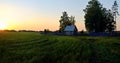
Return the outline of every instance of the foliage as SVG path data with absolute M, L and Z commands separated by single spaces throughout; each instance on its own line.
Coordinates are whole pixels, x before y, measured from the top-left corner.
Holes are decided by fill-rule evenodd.
M 75 25 L 75 19 L 74 18 L 76 17 L 71 16 L 70 18 L 67 13 L 68 12 L 63 12 L 63 16 L 61 16 L 61 18 L 59 22 L 60 22 L 60 30 L 59 28 L 60 32 L 63 32 L 66 26 L 71 25 Z
M 120 43 L 120 37 L 97 37 L 81 36 L 77 36 L 76 37 L 70 36 L 62 36 L 46 35 L 42 35 L 38 33 L 34 32 L 0 32 L 0 63 L 120 63 Z
M 92 32 L 104 32 L 108 31 L 109 32 L 114 31 L 116 25 L 112 14 L 110 11 L 111 10 L 106 10 L 106 8 L 103 8 L 101 4 L 98 0 L 93 0 L 89 1 L 87 6 L 85 10 L 84 8 L 85 16 L 85 24 L 87 31 Z
M 111 10 L 106 10 L 104 7 L 103 11 L 103 15 L 104 19 L 103 17 L 104 20 L 103 20 L 105 23 L 105 31 L 107 32 L 111 32 L 115 30 L 116 26 L 116 22 L 114 20 L 114 16 L 112 14 Z
M 113 14 L 115 16 L 115 20 L 117 15 L 119 15 L 119 13 L 118 13 L 118 4 L 117 4 L 117 1 L 114 1 L 114 3 L 112 7 Z M 116 21 L 116 20 L 115 21 Z
M 119 16 L 118 10 L 118 6 L 117 1 L 114 1 L 114 3 L 112 7 L 112 13 L 114 17 L 115 23 L 116 25 L 116 19 L 118 14 Z M 116 27 L 115 26 L 115 28 L 116 28 Z

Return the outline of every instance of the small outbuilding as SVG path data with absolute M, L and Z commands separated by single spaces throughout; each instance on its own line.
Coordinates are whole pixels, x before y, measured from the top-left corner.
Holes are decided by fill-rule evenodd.
M 74 25 L 68 25 L 70 26 L 66 26 L 64 30 L 64 34 L 67 35 L 77 35 L 77 31 L 78 31 L 76 26 Z

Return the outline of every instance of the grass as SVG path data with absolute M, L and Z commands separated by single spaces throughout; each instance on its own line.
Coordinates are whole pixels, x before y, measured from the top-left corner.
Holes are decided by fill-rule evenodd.
M 120 37 L 98 37 L 80 36 L 75 36 L 77 37 L 69 36 L 63 36 L 45 35 L 41 35 L 40 33 L 30 32 L 0 32 L 0 63 L 120 63 Z

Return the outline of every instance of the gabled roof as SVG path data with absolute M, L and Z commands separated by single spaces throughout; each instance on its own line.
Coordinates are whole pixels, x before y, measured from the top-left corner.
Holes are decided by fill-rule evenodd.
M 76 28 L 75 25 L 69 25 L 71 26 L 66 26 L 64 30 L 65 31 L 75 31 Z

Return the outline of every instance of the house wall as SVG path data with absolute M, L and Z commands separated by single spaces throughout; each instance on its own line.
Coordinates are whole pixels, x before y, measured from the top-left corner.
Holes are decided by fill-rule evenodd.
M 75 33 L 71 31 L 67 31 L 66 30 L 65 35 L 73 35 Z

